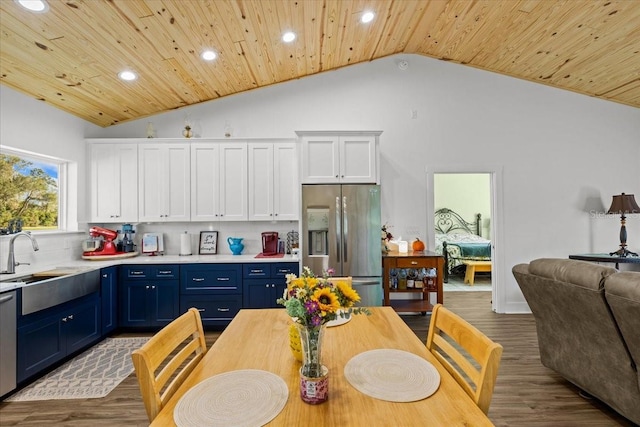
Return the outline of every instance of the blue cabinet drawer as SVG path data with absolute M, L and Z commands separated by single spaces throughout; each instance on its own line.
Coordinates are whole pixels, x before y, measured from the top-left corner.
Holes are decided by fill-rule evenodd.
M 243 278 L 248 279 L 258 278 L 271 277 L 271 265 L 266 263 L 254 263 L 250 264 L 243 264 Z
M 122 275 L 123 279 L 179 279 L 179 265 L 126 265 L 122 267 Z
M 242 283 L 242 275 L 241 266 L 237 264 L 218 264 L 216 265 L 198 265 L 186 266 L 182 268 L 181 277 L 181 292 L 186 294 L 193 293 L 208 293 L 213 291 L 217 294 L 232 294 L 241 293 Z
M 270 277 L 275 278 L 284 278 L 288 274 L 294 274 L 299 275 L 299 263 L 271 263 L 271 272 Z
M 151 277 L 150 276 L 149 266 L 123 266 L 121 271 L 122 277 L 128 279 L 133 279 L 138 278 L 142 279 Z
M 225 325 L 229 323 L 242 307 L 242 295 L 182 295 L 180 303 L 180 311 L 185 312 L 192 307 L 198 308 L 204 325 Z
M 153 278 L 164 279 L 179 279 L 179 266 L 175 265 L 160 265 L 156 266 L 150 266 L 150 273 Z

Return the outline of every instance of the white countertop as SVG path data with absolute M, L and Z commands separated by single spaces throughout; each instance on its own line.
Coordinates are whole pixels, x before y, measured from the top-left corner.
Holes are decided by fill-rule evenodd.
M 63 268 L 66 269 L 76 269 L 81 272 L 108 267 L 116 265 L 149 264 L 206 264 L 229 263 L 253 263 L 298 262 L 300 258 L 294 258 L 290 255 L 285 255 L 280 258 L 256 258 L 257 254 L 238 255 L 224 254 L 219 255 L 192 255 L 188 256 L 170 255 L 160 255 L 156 256 L 140 255 L 133 257 L 121 259 L 87 260 L 73 260 L 57 263 L 53 265 L 39 265 L 35 266 L 25 265 L 16 266 L 16 274 L 0 274 L 0 293 L 21 287 L 26 285 L 20 283 L 4 283 L 9 280 L 14 280 L 21 277 L 44 271 Z

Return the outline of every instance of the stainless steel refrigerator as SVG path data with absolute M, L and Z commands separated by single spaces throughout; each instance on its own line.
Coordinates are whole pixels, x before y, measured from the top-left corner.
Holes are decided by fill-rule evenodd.
M 302 254 L 303 266 L 309 266 L 318 277 L 325 270 L 331 268 L 335 270 L 334 276 L 353 276 L 353 288 L 360 294 L 362 306 L 382 306 L 381 219 L 380 186 L 365 184 L 343 185 L 302 185 Z

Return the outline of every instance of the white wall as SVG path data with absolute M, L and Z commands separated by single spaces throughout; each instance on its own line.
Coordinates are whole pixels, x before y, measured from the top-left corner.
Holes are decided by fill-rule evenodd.
M 69 162 L 69 173 L 67 185 L 69 189 L 69 226 L 71 230 L 78 230 L 78 221 L 83 221 L 85 213 L 87 176 L 86 171 L 84 134 L 91 125 L 82 120 L 37 100 L 28 97 L 10 88 L 0 85 L 0 150 L 9 147 L 61 159 Z M 42 234 L 37 238 L 40 248 L 38 253 L 33 252 L 29 240 L 25 238 L 15 240 L 16 260 L 22 262 L 50 264 L 63 262 L 69 259 L 78 258 L 80 253 L 79 239 L 85 238 L 85 234 L 69 235 L 62 235 L 54 233 Z M 6 269 L 6 257 L 10 236 L 0 236 L 0 270 Z
M 618 247 L 619 218 L 591 213 L 593 206 L 609 206 L 613 194 L 635 193 L 640 200 L 640 109 L 625 106 L 451 63 L 413 55 L 398 55 L 241 94 L 104 129 L 85 123 L 84 137 L 146 137 L 147 122 L 152 121 L 159 137 L 180 137 L 186 114 L 193 120 L 196 135 L 222 138 L 226 121 L 232 127 L 234 137 L 293 137 L 295 130 L 382 130 L 381 145 L 383 221 L 394 225 L 395 234 L 426 234 L 426 169 L 430 166 L 457 168 L 461 163 L 502 169 L 503 182 L 500 196 L 503 240 L 498 249 L 503 251 L 505 271 L 502 293 L 506 311 L 519 311 L 527 308 L 510 271 L 512 265 L 541 257 L 566 257 L 570 253 L 606 252 Z M 640 215 L 629 215 L 627 222 L 630 249 L 640 250 Z M 404 72 L 395 65 L 402 59 L 407 59 L 411 66 Z M 417 119 L 411 119 L 411 110 L 417 110 Z M 28 108 L 21 113 L 30 116 Z

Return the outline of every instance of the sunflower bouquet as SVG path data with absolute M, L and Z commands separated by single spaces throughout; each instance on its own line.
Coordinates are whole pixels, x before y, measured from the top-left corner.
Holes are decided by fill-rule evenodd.
M 339 316 L 345 318 L 353 314 L 371 314 L 367 308 L 354 307 L 354 304 L 360 301 L 360 296 L 346 281 L 339 281 L 333 282 L 329 280 L 331 270 L 323 273 L 323 277 L 316 277 L 308 267 L 304 267 L 300 277 L 290 274 L 286 276 L 287 284 L 283 297 L 277 300 L 278 304 L 285 306 L 289 315 L 294 318 L 296 323 L 309 327 L 317 327 L 335 319 Z
M 325 324 L 340 317 L 346 318 L 353 314 L 372 314 L 367 308 L 353 306 L 360 300 L 358 293 L 345 281 L 330 281 L 329 276 L 333 271 L 323 272 L 323 278 L 316 277 L 308 267 L 304 267 L 300 278 L 293 274 L 287 275 L 287 287 L 282 298 L 278 299 L 277 303 L 283 305 L 294 322 L 290 328 L 290 347 L 295 357 L 302 362 L 301 375 L 311 378 L 315 378 L 326 375 L 326 369 L 321 362 L 321 345 L 324 332 Z

